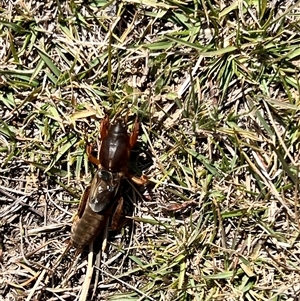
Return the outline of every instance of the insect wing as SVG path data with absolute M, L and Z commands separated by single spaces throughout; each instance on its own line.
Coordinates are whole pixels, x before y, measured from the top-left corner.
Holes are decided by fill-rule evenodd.
M 88 202 L 90 207 L 94 212 L 99 213 L 104 211 L 109 206 L 117 192 L 119 187 L 120 181 L 120 177 L 118 173 L 114 173 L 104 170 L 98 170 L 92 182 Z

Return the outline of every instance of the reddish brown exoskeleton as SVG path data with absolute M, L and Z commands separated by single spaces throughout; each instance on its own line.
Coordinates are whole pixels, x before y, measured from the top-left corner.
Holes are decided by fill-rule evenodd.
M 138 179 L 129 175 L 128 170 L 128 164 L 130 152 L 137 140 L 139 132 L 139 122 L 136 118 L 132 133 L 128 134 L 127 129 L 127 125 L 124 119 L 118 117 L 111 125 L 107 115 L 101 123 L 100 130 L 101 145 L 100 149 L 99 160 L 91 155 L 91 147 L 86 148 L 89 158 L 92 163 L 98 165 L 98 169 L 90 186 L 85 191 L 82 197 L 77 215 L 74 220 L 71 231 L 71 245 L 79 249 L 86 245 L 91 243 L 104 228 L 108 219 L 113 215 L 113 211 L 120 211 L 123 204 L 123 197 L 117 200 L 116 195 L 117 195 L 122 177 L 128 177 L 138 184 L 144 184 L 147 180 L 144 178 Z M 117 209 L 115 209 L 116 202 L 118 202 Z
M 89 161 L 97 165 L 98 169 L 90 185 L 85 191 L 82 196 L 77 215 L 75 216 L 71 230 L 71 240 L 63 253 L 54 265 L 51 274 L 53 274 L 63 257 L 72 246 L 76 248 L 78 255 L 84 246 L 90 244 L 106 226 L 108 219 L 113 218 L 111 224 L 111 228 L 115 228 L 122 212 L 123 198 L 118 195 L 120 185 L 123 177 L 129 178 L 137 184 L 145 184 L 147 181 L 146 177 L 137 178 L 132 176 L 128 173 L 128 164 L 130 152 L 137 140 L 139 132 L 139 120 L 136 118 L 131 134 L 128 134 L 126 121 L 122 118 L 118 118 L 110 124 L 107 115 L 101 122 L 100 130 L 101 148 L 100 146 L 99 160 L 91 155 L 91 146 L 87 147 Z M 40 294 L 41 296 L 46 286 L 44 286 Z M 46 284 L 49 278 L 47 276 Z

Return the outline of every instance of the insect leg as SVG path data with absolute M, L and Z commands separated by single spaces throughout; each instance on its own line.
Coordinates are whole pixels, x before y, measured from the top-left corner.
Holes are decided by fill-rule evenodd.
M 92 150 L 92 146 L 90 143 L 88 146 L 87 144 L 86 150 L 87 156 L 88 154 L 88 160 L 92 163 L 98 166 L 100 165 L 100 161 L 95 157 L 91 154 Z
M 81 197 L 78 209 L 78 211 L 75 217 L 77 220 L 77 218 L 81 218 L 84 212 L 86 205 L 87 201 L 90 191 L 90 186 L 88 186 L 83 193 L 82 197 Z
M 141 177 L 137 177 L 132 175 L 128 173 L 127 176 L 130 179 L 136 184 L 139 185 L 145 185 L 148 181 L 148 180 L 147 176 L 143 175 Z
M 121 228 L 124 224 L 125 220 L 124 219 L 124 201 L 123 197 L 120 197 L 118 204 L 112 217 L 111 224 L 111 230 L 117 230 Z
M 100 138 L 103 142 L 103 139 L 107 136 L 108 132 L 109 124 L 109 119 L 108 115 L 105 115 L 105 116 L 101 122 L 100 127 Z
M 136 117 L 133 130 L 130 136 L 129 144 L 130 142 L 130 148 L 134 148 L 133 147 L 135 144 L 137 140 L 139 132 L 140 124 L 138 118 L 139 117 Z

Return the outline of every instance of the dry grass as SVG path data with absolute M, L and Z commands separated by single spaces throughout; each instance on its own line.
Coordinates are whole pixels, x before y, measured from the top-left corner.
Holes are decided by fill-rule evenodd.
M 5 1 L 0 4 L 0 234 L 0 300 L 76 300 L 91 300 L 94 288 L 96 300 L 300 300 L 299 185 L 299 80 L 300 38 L 299 31 L 300 1 L 207 1 L 110 1 L 99 0 L 90 2 L 22 1 Z M 139 142 L 133 152 L 130 167 L 135 174 L 145 173 L 152 181 L 147 187 L 132 187 L 125 181 L 122 186 L 122 192 L 127 202 L 135 204 L 131 222 L 119 232 L 109 233 L 99 268 L 91 269 L 94 262 L 85 250 L 75 263 L 75 250 L 69 250 L 53 274 L 49 272 L 65 249 L 70 235 L 71 218 L 76 212 L 81 194 L 90 181 L 95 169 L 88 161 L 85 152 L 86 141 L 97 142 L 99 124 L 105 112 L 112 116 L 129 114 L 130 128 L 135 114 L 139 116 L 142 126 Z M 94 253 L 101 249 L 103 238 L 94 242 Z M 90 285 L 83 281 L 91 270 L 94 276 Z M 87 298 L 81 290 L 88 290 Z

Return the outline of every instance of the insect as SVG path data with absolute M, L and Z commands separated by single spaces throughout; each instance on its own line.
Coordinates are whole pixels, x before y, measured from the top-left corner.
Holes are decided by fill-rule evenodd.
M 100 127 L 100 138 L 102 142 L 100 149 L 99 159 L 95 158 L 91 153 L 91 147 L 87 146 L 88 160 L 97 165 L 98 169 L 93 179 L 91 184 L 85 191 L 81 200 L 77 215 L 74 220 L 71 230 L 71 245 L 79 249 L 81 249 L 92 242 L 105 226 L 108 219 L 113 215 L 117 221 L 119 213 L 122 211 L 123 202 L 123 198 L 117 199 L 117 195 L 119 190 L 121 179 L 125 177 L 129 178 L 138 184 L 145 184 L 146 177 L 138 178 L 131 176 L 128 172 L 128 164 L 130 152 L 137 140 L 139 132 L 139 122 L 136 117 L 132 133 L 128 135 L 127 125 L 125 119 L 118 118 L 110 124 L 107 115 L 102 121 Z M 112 225 L 116 228 L 116 222 L 112 221 Z M 113 214 L 114 209 L 117 214 Z
M 136 118 L 131 134 L 128 134 L 127 123 L 125 119 L 117 118 L 111 124 L 107 115 L 102 121 L 100 125 L 100 133 L 101 145 L 98 159 L 91 155 L 91 146 L 86 147 L 89 161 L 97 165 L 98 169 L 91 183 L 84 192 L 80 202 L 77 215 L 75 216 L 71 230 L 71 238 L 69 243 L 64 252 L 56 262 L 50 273 L 53 275 L 61 260 L 72 246 L 77 249 L 77 254 L 79 254 L 85 245 L 90 244 L 105 227 L 109 218 L 112 217 L 111 228 L 118 228 L 118 221 L 123 212 L 123 197 L 118 198 L 118 194 L 122 178 L 130 179 L 137 184 L 146 184 L 147 178 L 143 176 L 139 178 L 130 175 L 128 171 L 128 165 L 130 153 L 137 140 L 139 132 L 139 120 Z M 46 286 L 44 286 L 39 295 L 41 296 Z M 45 282 L 48 282 L 50 275 L 48 275 Z

